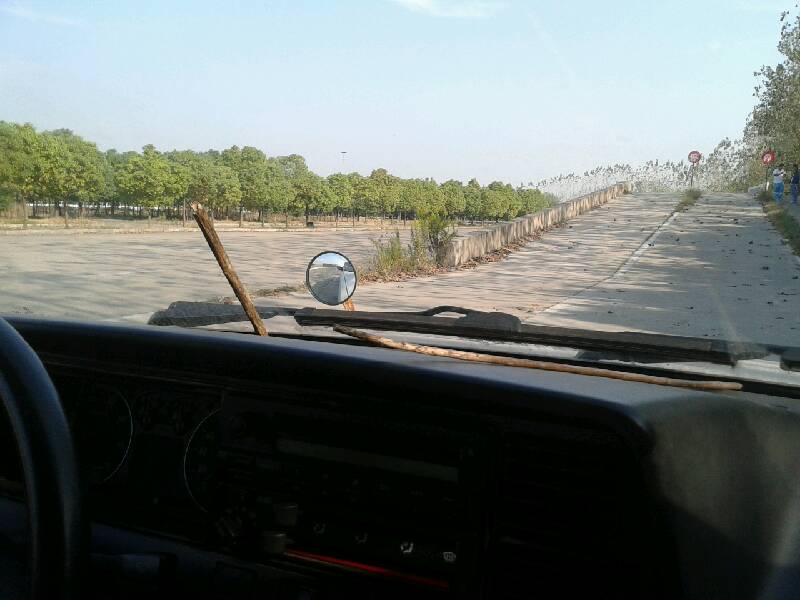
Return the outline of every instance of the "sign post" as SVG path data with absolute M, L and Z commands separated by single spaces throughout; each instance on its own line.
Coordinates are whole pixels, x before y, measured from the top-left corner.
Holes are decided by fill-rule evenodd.
M 776 155 L 775 151 L 770 149 L 763 153 L 761 159 L 762 163 L 765 167 L 765 191 L 769 190 L 769 166 L 775 161 Z
M 690 188 L 693 188 L 693 182 L 694 174 L 696 167 L 697 163 L 702 159 L 702 155 L 698 150 L 694 150 L 689 153 L 688 158 L 689 162 L 693 165 L 690 169 Z

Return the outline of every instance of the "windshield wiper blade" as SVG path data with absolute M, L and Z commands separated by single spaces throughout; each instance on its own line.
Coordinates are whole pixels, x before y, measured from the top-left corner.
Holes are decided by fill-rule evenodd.
M 225 304 L 206 302 L 189 302 L 179 301 L 173 303 L 165 310 L 154 312 L 148 321 L 149 325 L 187 327 L 187 328 L 247 321 L 248 317 L 240 304 Z M 276 316 L 294 316 L 297 309 L 291 308 L 256 306 L 256 310 L 262 319 L 269 319 Z
M 441 306 L 419 312 L 368 312 L 307 308 L 297 310 L 293 316 L 299 325 L 324 326 L 341 325 L 358 328 L 452 336 L 504 342 L 524 343 L 577 348 L 581 350 L 604 351 L 626 356 L 647 357 L 685 361 L 701 361 L 733 365 L 739 360 L 765 357 L 772 351 L 784 350 L 760 344 L 637 332 L 610 332 L 538 325 L 524 324 L 515 316 L 499 312 L 483 312 L 451 306 Z M 455 313 L 464 315 L 458 318 L 435 316 L 443 313 Z
M 584 351 L 600 351 L 614 354 L 614 358 L 634 357 L 638 361 L 669 359 L 683 361 L 701 361 L 724 364 L 734 364 L 739 360 L 765 357 L 769 352 L 786 353 L 786 348 L 759 344 L 636 332 L 609 332 L 547 326 L 524 324 L 515 316 L 500 312 L 485 312 L 453 306 L 440 306 L 417 312 L 368 312 L 328 309 L 257 306 L 257 311 L 263 320 L 278 316 L 292 316 L 300 326 L 326 326 L 341 325 L 368 329 L 452 336 L 502 342 L 524 343 L 576 348 Z M 197 327 L 246 321 L 247 317 L 241 305 L 204 302 L 173 302 L 167 310 L 158 311 L 150 317 L 149 324 L 163 326 Z M 459 318 L 436 316 L 444 313 L 462 314 Z

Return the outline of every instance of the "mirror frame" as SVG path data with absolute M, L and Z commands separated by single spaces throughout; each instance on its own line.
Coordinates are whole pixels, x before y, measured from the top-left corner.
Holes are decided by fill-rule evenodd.
M 353 297 L 358 287 L 358 275 L 353 262 L 346 255 L 341 252 L 332 250 L 327 250 L 318 253 L 310 260 L 306 268 L 305 279 L 306 288 L 315 300 L 327 306 L 341 306 Z M 335 304 L 329 304 L 321 300 L 315 296 L 312 290 L 309 279 L 310 269 L 316 259 L 325 254 L 335 254 L 342 257 L 353 266 L 353 272 L 355 276 L 355 282 L 353 290 L 348 297 L 342 301 Z

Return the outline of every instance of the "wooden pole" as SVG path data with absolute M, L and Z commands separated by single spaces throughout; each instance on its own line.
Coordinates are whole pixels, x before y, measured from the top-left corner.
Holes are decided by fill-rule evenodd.
M 742 390 L 741 384 L 734 382 L 684 380 L 615 371 L 592 367 L 585 367 L 527 359 L 500 356 L 464 351 L 446 349 L 397 341 L 336 324 L 333 330 L 376 345 L 389 348 L 403 350 L 434 356 L 454 358 L 468 361 L 569 373 L 660 385 L 705 390 Z
M 238 276 L 225 250 L 210 218 L 201 205 L 197 202 L 192 202 L 191 206 L 195 219 L 219 265 L 253 326 L 256 333 L 261 336 L 268 336 L 267 330 L 248 293 Z

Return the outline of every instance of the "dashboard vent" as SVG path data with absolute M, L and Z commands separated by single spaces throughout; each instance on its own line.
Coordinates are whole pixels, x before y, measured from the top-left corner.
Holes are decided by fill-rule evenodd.
M 494 562 L 490 584 L 495 598 L 528 598 L 537 590 L 557 590 L 559 597 L 621 598 L 634 597 L 652 597 L 652 591 L 645 593 L 644 586 L 648 579 L 646 539 L 650 530 L 646 496 L 634 456 L 616 437 L 602 433 L 571 431 L 568 435 L 520 437 L 508 440 L 503 446 L 497 516 L 492 526 L 491 553 Z

